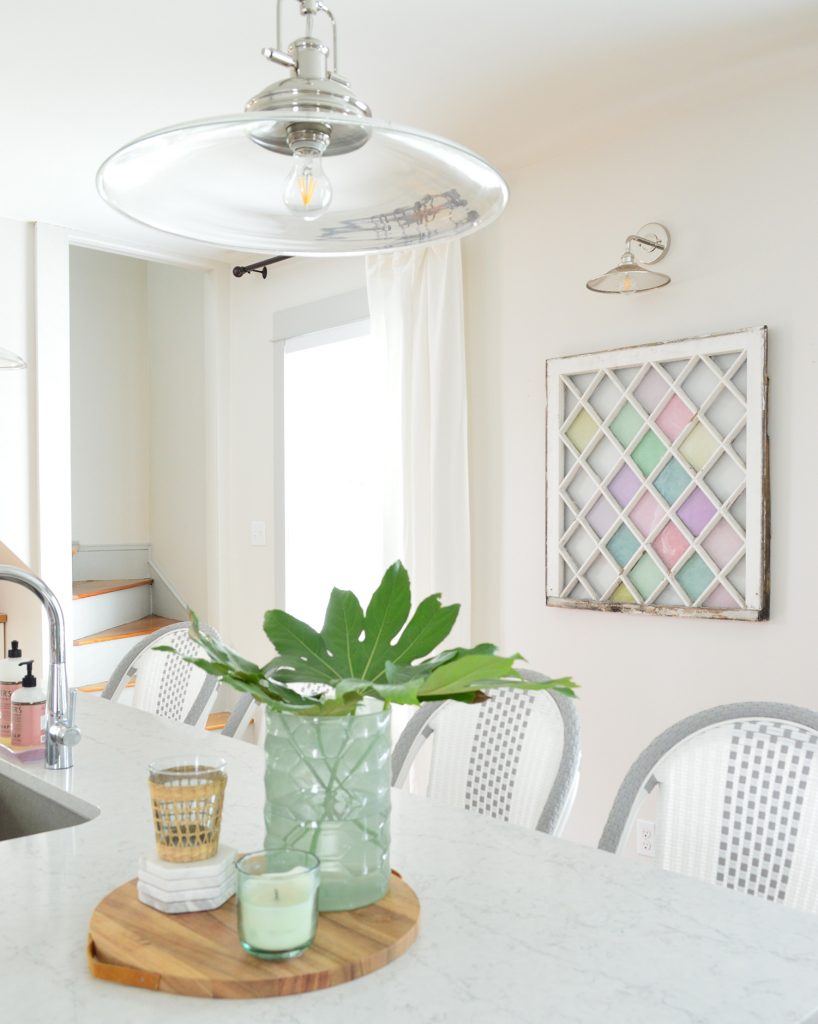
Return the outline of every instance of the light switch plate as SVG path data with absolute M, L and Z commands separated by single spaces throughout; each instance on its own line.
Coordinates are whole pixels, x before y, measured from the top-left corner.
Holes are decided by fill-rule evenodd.
M 250 525 L 251 545 L 254 546 L 266 546 L 266 523 L 263 521 L 252 521 Z

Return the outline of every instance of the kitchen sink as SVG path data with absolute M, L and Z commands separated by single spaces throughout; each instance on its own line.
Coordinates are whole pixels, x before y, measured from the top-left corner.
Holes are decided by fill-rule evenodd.
M 68 794 L 21 771 L 4 765 L 0 765 L 0 841 L 53 831 L 82 824 L 95 818 L 99 813 L 98 808 L 72 795 Z

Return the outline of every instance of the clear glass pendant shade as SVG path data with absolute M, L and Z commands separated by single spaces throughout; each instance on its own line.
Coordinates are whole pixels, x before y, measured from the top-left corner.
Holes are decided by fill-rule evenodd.
M 236 250 L 294 255 L 336 255 L 385 251 L 466 235 L 489 224 L 504 209 L 508 194 L 503 178 L 477 155 L 449 141 L 410 129 L 366 119 L 358 122 L 368 139 L 359 149 L 318 159 L 320 179 L 305 177 L 292 155 L 277 153 L 263 144 L 265 136 L 281 136 L 296 118 L 292 112 L 265 111 L 197 121 L 166 128 L 137 139 L 114 154 L 101 166 L 96 184 L 107 203 L 134 220 L 166 232 Z M 354 120 L 344 115 L 298 113 L 298 125 L 323 130 L 348 130 Z
M 12 352 L 0 347 L 0 369 L 18 369 L 25 368 L 26 364 L 24 360 Z
M 654 289 L 670 283 L 670 276 L 649 270 L 639 265 L 630 253 L 625 253 L 619 265 L 610 270 L 602 276 L 587 282 L 587 288 L 596 292 L 618 294 L 627 294 Z

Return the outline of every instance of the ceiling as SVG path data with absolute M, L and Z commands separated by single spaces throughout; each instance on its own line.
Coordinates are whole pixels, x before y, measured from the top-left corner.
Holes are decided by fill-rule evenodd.
M 749 73 L 759 59 L 818 39 L 818 6 L 811 0 L 598 0 L 551 2 L 528 0 L 502 5 L 484 0 L 412 0 L 375 3 L 370 0 L 328 0 L 339 24 L 340 68 L 377 117 L 443 134 L 479 152 L 506 174 L 517 165 L 580 142 L 600 126 L 632 120 L 634 112 L 726 74 Z M 274 44 L 274 0 L 144 0 L 131 4 L 97 0 L 42 0 L 7 12 L 0 44 L 1 130 L 0 216 L 60 224 L 81 232 L 129 244 L 161 247 L 169 243 L 108 210 L 94 190 L 95 169 L 110 152 L 137 135 L 172 123 L 241 109 L 249 97 L 285 73 L 259 57 L 260 47 Z M 300 29 L 294 1 L 285 0 L 285 34 L 289 39 Z M 194 250 L 175 240 L 178 251 Z

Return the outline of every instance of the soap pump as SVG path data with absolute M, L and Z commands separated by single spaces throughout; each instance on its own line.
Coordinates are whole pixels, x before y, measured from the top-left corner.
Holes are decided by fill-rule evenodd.
M 13 746 L 45 746 L 46 710 L 46 691 L 38 685 L 32 671 L 33 661 L 22 662 L 28 668 L 20 688 L 13 694 L 11 703 L 12 713 L 11 741 Z
M 0 740 L 9 740 L 11 735 L 11 698 L 13 693 L 20 688 L 23 675 L 22 651 L 17 640 L 13 640 L 7 658 L 0 659 Z

